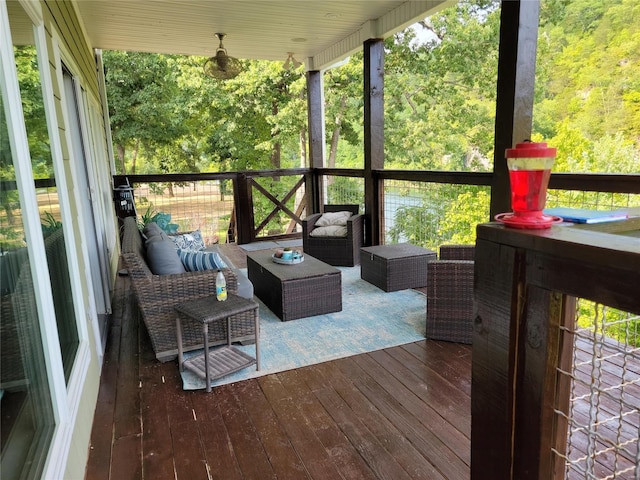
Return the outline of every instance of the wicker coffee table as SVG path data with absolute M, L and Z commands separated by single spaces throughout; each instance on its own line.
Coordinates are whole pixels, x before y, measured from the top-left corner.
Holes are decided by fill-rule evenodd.
M 427 263 L 437 258 L 436 252 L 407 243 L 382 245 L 361 248 L 361 278 L 387 292 L 413 288 L 423 287 L 427 285 Z
M 255 295 L 262 300 L 269 309 L 283 321 L 287 321 L 317 315 L 342 311 L 341 271 L 306 254 L 302 263 L 291 265 L 276 264 L 272 261 L 272 251 L 248 252 L 247 257 L 248 278 L 253 283 Z
M 205 380 L 207 393 L 211 391 L 211 381 L 253 365 L 260 370 L 259 343 L 259 316 L 255 314 L 255 341 L 256 357 L 254 358 L 248 355 L 231 345 L 231 317 L 244 312 L 258 309 L 258 304 L 254 301 L 229 293 L 226 301 L 218 301 L 214 295 L 182 303 L 175 306 L 177 317 L 176 321 L 178 350 L 178 364 L 181 372 L 186 368 Z M 204 348 L 203 353 L 185 361 L 183 356 L 182 319 L 201 323 L 203 330 Z M 226 322 L 226 325 L 220 325 L 227 331 L 227 345 L 209 350 L 208 339 L 209 324 Z

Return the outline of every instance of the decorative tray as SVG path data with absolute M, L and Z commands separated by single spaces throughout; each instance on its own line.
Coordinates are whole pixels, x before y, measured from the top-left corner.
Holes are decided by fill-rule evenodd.
M 304 255 L 302 255 L 298 258 L 287 260 L 281 258 L 275 257 L 275 254 L 272 254 L 272 261 L 275 263 L 285 265 L 292 265 L 302 263 L 304 260 Z

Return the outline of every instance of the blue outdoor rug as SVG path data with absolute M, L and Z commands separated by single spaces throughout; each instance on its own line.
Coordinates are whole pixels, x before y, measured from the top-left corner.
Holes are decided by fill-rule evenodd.
M 260 337 L 261 371 L 256 371 L 254 366 L 211 382 L 213 386 L 229 383 L 363 353 L 400 345 L 424 339 L 426 304 L 424 295 L 412 289 L 387 293 L 360 279 L 360 267 L 339 267 L 342 273 L 343 308 L 341 312 L 281 322 L 258 298 L 261 333 Z M 185 390 L 205 389 L 205 382 L 190 371 L 182 372 L 183 386 Z M 255 356 L 255 345 L 237 346 L 251 356 Z

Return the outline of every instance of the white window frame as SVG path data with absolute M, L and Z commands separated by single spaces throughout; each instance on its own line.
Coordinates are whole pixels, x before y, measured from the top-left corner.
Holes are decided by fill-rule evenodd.
M 94 164 L 96 160 L 92 147 L 93 141 L 90 122 L 87 115 L 88 101 L 86 91 L 81 88 L 83 78 L 78 74 L 80 70 L 72 56 L 67 50 L 57 31 L 53 30 L 52 34 L 54 63 L 57 81 L 60 88 L 59 94 L 63 106 L 61 110 L 63 121 L 66 126 L 70 124 L 67 110 L 64 106 L 69 102 L 64 87 L 63 64 L 73 77 L 75 95 L 78 102 L 83 148 L 83 152 L 75 152 L 70 130 L 65 128 L 65 139 L 71 158 L 80 155 L 88 161 L 87 170 L 87 175 L 94 175 Z M 88 301 L 89 305 L 88 320 L 92 326 L 93 334 L 99 362 L 101 366 L 104 353 L 100 336 L 100 329 L 97 314 L 93 279 L 90 271 L 79 272 L 78 279 L 82 277 L 87 289 Z M 69 165 L 73 186 L 73 202 L 79 206 L 81 201 L 80 193 L 75 186 L 81 184 L 78 179 L 80 175 L 85 175 L 85 172 L 79 171 L 77 162 L 70 160 Z M 87 220 L 81 207 L 77 207 L 75 221 L 82 226 Z M 87 249 L 83 247 L 82 252 L 84 265 L 90 265 Z M 83 228 L 79 228 L 79 232 L 84 246 L 88 243 Z M 101 212 L 94 212 L 99 216 L 94 219 L 98 222 L 105 222 Z

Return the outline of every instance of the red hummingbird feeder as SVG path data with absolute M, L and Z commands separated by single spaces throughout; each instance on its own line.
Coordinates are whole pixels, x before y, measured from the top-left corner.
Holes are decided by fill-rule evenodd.
M 519 143 L 505 152 L 509 171 L 511 190 L 511 204 L 513 212 L 495 215 L 496 220 L 510 227 L 525 229 L 541 229 L 550 228 L 552 224 L 562 222 L 562 218 L 544 214 L 543 210 L 545 206 L 547 189 L 551 171 L 556 155 L 556 148 L 547 146 L 544 142 L 527 142 Z

